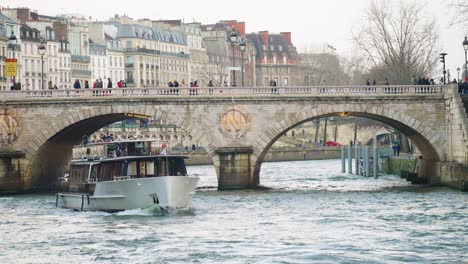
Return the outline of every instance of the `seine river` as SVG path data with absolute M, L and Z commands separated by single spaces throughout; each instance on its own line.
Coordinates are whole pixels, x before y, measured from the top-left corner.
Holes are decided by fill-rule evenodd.
M 280 162 L 263 164 L 261 175 L 261 184 L 269 189 L 220 192 L 216 190 L 216 178 L 213 166 L 188 167 L 190 172 L 204 175 L 199 183 L 200 187 L 193 199 L 193 208 L 168 215 L 152 209 L 126 211 L 114 214 L 101 212 L 77 212 L 66 209 L 55 208 L 55 197 L 51 195 L 0 197 L 0 263 L 252 263 L 468 263 L 468 194 L 449 189 L 414 186 L 395 176 L 384 176 L 377 179 L 340 174 L 340 160 L 322 161 Z

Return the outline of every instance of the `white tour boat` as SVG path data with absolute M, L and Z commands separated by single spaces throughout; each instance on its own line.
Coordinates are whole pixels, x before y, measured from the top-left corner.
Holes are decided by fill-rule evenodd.
M 167 144 L 153 140 L 125 140 L 95 143 L 77 146 L 73 150 L 73 158 L 70 164 L 70 171 L 64 180 L 60 182 L 60 191 L 56 196 L 56 205 L 61 207 L 84 211 L 119 211 L 156 206 L 166 209 L 186 208 L 191 206 L 191 197 L 196 188 L 199 177 L 187 175 L 184 159 L 189 157 L 181 155 L 168 155 L 167 150 Z

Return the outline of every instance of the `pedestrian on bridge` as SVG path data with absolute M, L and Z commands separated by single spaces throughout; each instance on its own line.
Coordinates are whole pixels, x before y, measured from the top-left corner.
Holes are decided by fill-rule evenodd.
M 81 89 L 81 85 L 78 79 L 76 79 L 73 87 L 75 88 L 73 89 Z

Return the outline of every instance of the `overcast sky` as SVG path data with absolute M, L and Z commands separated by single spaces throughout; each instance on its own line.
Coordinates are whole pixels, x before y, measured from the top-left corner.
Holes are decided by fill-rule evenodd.
M 257 32 L 263 30 L 267 30 L 274 33 L 285 31 L 291 31 L 294 44 L 301 50 L 307 47 L 313 47 L 319 52 L 326 42 L 335 47 L 340 55 L 350 55 L 352 48 L 351 34 L 363 20 L 364 11 L 371 0 L 239 0 L 233 1 L 211 0 L 87 0 L 74 1 L 63 0 L 2 0 L 0 5 L 12 7 L 29 7 L 45 15 L 55 15 L 61 13 L 77 13 L 92 17 L 99 20 L 105 20 L 116 14 L 126 14 L 133 18 L 170 19 L 182 19 L 186 22 L 198 21 L 204 23 L 213 23 L 220 20 L 236 19 L 240 21 L 246 21 L 246 32 Z M 461 44 L 467 31 L 460 26 L 449 26 L 451 15 L 447 6 L 448 0 L 421 0 L 421 5 L 426 4 L 428 15 L 435 16 L 438 21 L 441 38 L 441 52 L 447 52 L 447 67 L 452 73 L 452 78 L 456 76 L 456 68 L 461 67 L 464 62 L 464 51 Z

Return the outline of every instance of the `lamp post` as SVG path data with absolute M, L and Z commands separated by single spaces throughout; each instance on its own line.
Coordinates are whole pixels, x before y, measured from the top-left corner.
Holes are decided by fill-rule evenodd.
M 241 52 L 241 84 L 243 88 L 244 86 L 244 53 L 246 49 L 246 45 L 244 41 L 242 40 L 243 41 L 239 44 L 239 48 Z
M 445 53 L 440 53 L 440 61 L 443 65 L 443 82 L 445 86 L 446 82 L 446 74 L 447 72 L 445 66 L 445 56 L 449 54 Z
M 237 86 L 236 85 L 236 76 L 234 66 L 235 68 L 235 45 L 238 41 L 238 36 L 237 32 L 233 31 L 232 33 L 231 31 L 230 38 L 232 50 L 233 70 L 232 68 L 233 72 L 232 74 L 233 78 L 231 85 L 233 87 Z
M 44 61 L 43 56 L 45 55 L 46 49 L 45 45 L 44 44 L 42 40 L 41 43 L 38 47 L 38 51 L 41 56 L 41 89 L 44 90 Z
M 15 59 L 15 50 L 17 42 L 17 37 L 15 36 L 13 31 L 12 30 L 10 37 L 8 39 L 8 43 L 12 50 L 12 59 Z M 13 90 L 16 83 L 15 76 L 13 76 L 13 86 L 9 88 L 12 90 Z
M 456 70 L 457 72 L 457 81 L 459 84 L 460 80 L 460 72 L 461 70 L 458 66 Z
M 462 44 L 463 44 L 463 46 L 465 53 L 465 75 L 464 82 L 467 82 L 468 80 L 468 76 L 467 65 L 468 61 L 467 57 L 468 45 L 468 39 L 466 35 L 465 38 Z

